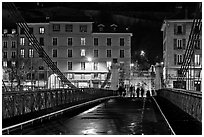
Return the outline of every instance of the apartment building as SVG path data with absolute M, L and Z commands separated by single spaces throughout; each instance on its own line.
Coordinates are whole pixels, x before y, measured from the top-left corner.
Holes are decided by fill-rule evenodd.
M 131 38 L 132 34 L 127 32 L 121 32 L 117 31 L 117 25 L 109 26 L 110 32 L 102 31 L 107 26 L 100 24 L 95 28 L 98 30 L 93 30 L 93 22 L 67 22 L 51 21 L 48 23 L 27 23 L 30 29 L 30 33 L 33 33 L 39 42 L 49 56 L 61 71 L 75 86 L 80 87 L 89 87 L 100 88 L 101 85 L 105 80 L 113 62 L 117 62 L 124 71 L 124 80 L 129 79 L 129 73 L 131 58 Z M 19 54 L 24 61 L 21 62 L 21 67 L 25 66 L 27 60 L 31 65 L 26 65 L 27 66 L 31 66 L 33 71 L 39 70 L 38 73 L 35 72 L 29 75 L 28 74 L 28 78 L 42 79 L 50 76 L 50 71 L 47 67 L 45 63 L 39 58 L 39 56 L 31 46 L 32 42 L 31 44 L 22 32 L 24 31 L 19 29 L 19 46 L 18 50 Z
M 14 78 L 15 77 L 11 78 L 13 75 L 11 76 L 12 71 L 14 75 L 14 72 L 16 72 L 17 62 L 18 64 L 17 59 L 18 54 L 17 49 L 17 43 L 18 41 L 17 32 L 16 28 L 3 28 L 2 39 L 2 60 L 3 76 L 3 81 L 6 82 L 7 82 Z M 15 80 L 16 82 L 16 79 Z
M 166 87 L 171 88 L 176 88 L 177 83 L 178 71 L 182 64 L 186 48 L 187 48 L 187 44 L 191 29 L 193 22 L 193 20 L 187 19 L 177 19 L 173 20 L 164 20 L 164 22 L 162 26 L 161 31 L 163 31 L 163 62 L 164 60 L 163 76 Z M 202 56 L 202 37 L 200 34 L 200 38 L 195 42 L 194 54 L 191 63 L 191 65 L 187 73 L 186 77 L 184 81 L 184 88 L 190 90 L 196 90 L 200 91 L 201 89 L 201 82 Z

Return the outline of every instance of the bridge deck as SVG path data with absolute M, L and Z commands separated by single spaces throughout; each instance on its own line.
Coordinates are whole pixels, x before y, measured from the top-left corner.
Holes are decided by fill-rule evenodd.
M 23 128 L 23 130 L 12 132 L 9 134 L 26 134 L 33 135 L 43 134 L 41 135 L 50 134 L 61 134 L 78 135 L 82 135 L 86 134 L 88 135 L 92 134 L 99 135 L 103 134 L 118 135 L 140 134 L 153 135 L 157 134 L 166 135 L 172 134 L 170 129 L 154 102 L 154 100 L 150 98 L 118 98 L 116 99 L 111 99 L 94 107 L 75 116 L 71 118 L 65 114 L 63 116 L 47 121 Z

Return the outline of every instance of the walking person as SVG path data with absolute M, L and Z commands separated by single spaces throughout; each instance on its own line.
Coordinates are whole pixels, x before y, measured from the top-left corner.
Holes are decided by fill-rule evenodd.
M 141 88 L 141 96 L 143 99 L 144 92 L 144 88 L 142 86 Z
M 140 89 L 141 88 L 137 87 L 136 92 L 138 99 L 139 97 L 139 95 Z
M 130 95 L 130 97 L 134 97 L 133 92 L 133 86 L 131 85 L 129 89 Z
M 122 96 L 123 89 L 124 88 L 120 85 L 118 89 L 119 96 Z

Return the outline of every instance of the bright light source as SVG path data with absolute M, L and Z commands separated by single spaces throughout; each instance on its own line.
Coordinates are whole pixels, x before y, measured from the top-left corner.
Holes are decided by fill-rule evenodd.
M 145 55 L 145 53 L 142 49 L 140 55 L 143 56 Z
M 89 57 L 87 58 L 90 63 L 92 60 L 92 59 L 93 58 Z
M 132 67 L 135 65 L 132 63 L 129 65 Z

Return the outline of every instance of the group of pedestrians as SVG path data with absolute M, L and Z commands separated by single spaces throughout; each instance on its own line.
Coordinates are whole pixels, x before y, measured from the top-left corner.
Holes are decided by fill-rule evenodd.
M 129 88 L 129 91 L 130 97 L 140 97 L 141 94 L 141 97 L 144 97 L 144 92 L 145 92 L 143 87 L 142 86 L 138 86 L 135 90 L 135 87 L 131 85 Z M 126 96 L 126 90 L 124 86 L 120 85 L 118 89 L 118 92 L 119 96 Z M 146 97 L 150 97 L 150 92 L 148 89 L 146 92 Z
M 142 87 L 137 87 L 136 91 L 135 90 L 135 88 L 131 85 L 129 89 L 130 95 L 130 97 L 135 97 L 135 92 L 136 92 L 136 97 L 139 97 L 140 93 L 142 98 L 144 95 L 144 88 Z

